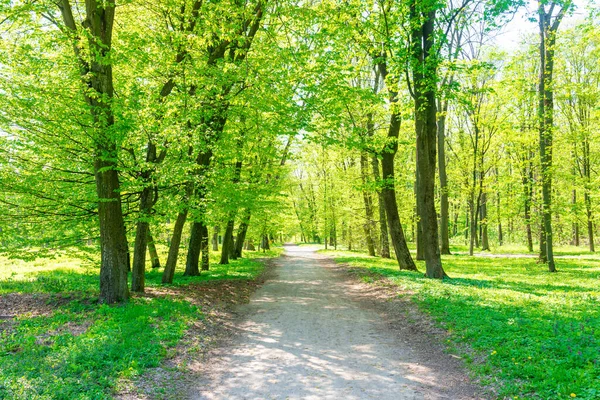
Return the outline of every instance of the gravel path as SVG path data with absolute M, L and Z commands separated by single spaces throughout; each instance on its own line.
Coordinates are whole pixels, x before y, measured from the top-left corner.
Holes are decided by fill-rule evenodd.
M 304 247 L 288 246 L 284 257 L 278 260 L 277 275 L 256 292 L 249 303 L 238 310 L 244 317 L 237 326 L 239 333 L 230 345 L 220 350 L 208 362 L 198 387 L 198 399 L 452 399 L 468 399 L 476 397 L 464 395 L 465 391 L 446 392 L 445 371 L 435 371 L 422 364 L 406 342 L 385 323 L 380 314 L 352 295 L 352 285 L 341 275 L 325 265 L 325 257 L 316 254 L 314 249 Z

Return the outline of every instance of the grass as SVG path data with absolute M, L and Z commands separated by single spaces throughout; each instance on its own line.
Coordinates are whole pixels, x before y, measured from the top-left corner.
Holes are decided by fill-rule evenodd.
M 98 268 L 90 262 L 83 262 L 72 254 L 56 254 L 55 258 L 30 261 L 12 260 L 0 257 L 0 294 L 15 293 L 31 294 L 57 306 L 52 313 L 45 315 L 24 314 L 13 320 L 0 320 L 0 399 L 100 399 L 111 398 L 122 380 L 140 375 L 145 369 L 158 366 L 182 338 L 191 322 L 203 317 L 202 310 L 184 301 L 162 297 L 135 296 L 126 304 L 114 306 L 97 304 L 98 288 Z M 181 277 L 182 269 L 177 270 L 174 285 L 185 285 L 202 281 L 235 279 L 250 280 L 256 278 L 265 267 L 257 258 L 278 256 L 282 249 L 276 248 L 269 252 L 246 252 L 245 258 L 237 260 L 226 266 L 217 265 L 216 254 L 212 260 L 211 270 L 198 277 Z M 162 271 L 152 271 L 148 267 L 147 286 L 159 286 Z
M 355 252 L 327 251 L 339 262 L 365 270 L 361 275 L 366 282 L 371 281 L 373 275 L 386 277 L 399 287 L 403 295 L 409 294 L 418 307 L 429 314 L 449 332 L 448 351 L 460 354 L 484 386 L 493 387 L 498 398 L 554 399 L 569 398 L 600 399 L 600 262 L 600 258 L 586 254 L 581 258 L 564 258 L 557 261 L 559 273 L 550 274 L 532 258 L 517 258 L 470 257 L 465 255 L 444 256 L 444 269 L 453 278 L 442 282 L 426 279 L 419 273 L 399 271 L 395 261 L 369 257 Z M 419 270 L 424 271 L 425 265 L 419 261 Z

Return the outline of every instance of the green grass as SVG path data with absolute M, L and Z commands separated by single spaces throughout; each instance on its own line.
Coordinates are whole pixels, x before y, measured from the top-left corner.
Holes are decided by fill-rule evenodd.
M 545 267 L 528 258 L 507 258 L 473 257 L 462 255 L 443 257 L 444 267 L 452 279 L 442 282 L 426 279 L 419 273 L 399 272 L 396 262 L 343 251 L 329 252 L 339 262 L 364 269 L 363 280 L 370 281 L 373 274 L 387 277 L 402 290 L 403 295 L 409 294 L 418 307 L 428 313 L 449 332 L 448 350 L 461 355 L 483 385 L 496 387 L 498 398 L 556 399 L 576 397 L 586 399 L 600 399 L 600 262 L 600 258 L 588 255 L 581 258 L 565 258 L 558 261 L 559 273 L 547 273 Z M 424 265 L 419 262 L 420 271 L 424 271 Z
M 40 293 L 45 302 L 60 304 L 50 315 L 21 315 L 15 320 L 0 320 L 0 399 L 98 399 L 111 398 L 122 379 L 129 379 L 139 375 L 147 368 L 158 366 L 181 339 L 191 322 L 203 317 L 202 310 L 184 301 L 170 298 L 136 296 L 125 304 L 114 306 L 97 304 L 98 288 L 98 268 L 89 262 L 82 262 L 73 255 L 57 254 L 55 258 L 30 261 L 13 260 L 0 257 L 0 295 L 10 293 Z M 212 259 L 211 270 L 198 277 L 181 277 L 184 262 L 180 262 L 174 281 L 175 286 L 210 280 L 238 279 L 249 280 L 256 278 L 265 268 L 258 258 L 278 256 L 283 250 L 276 248 L 269 252 L 246 252 L 245 258 L 237 260 L 226 266 L 217 265 L 217 254 Z M 159 286 L 162 270 L 152 271 L 148 267 L 147 286 Z

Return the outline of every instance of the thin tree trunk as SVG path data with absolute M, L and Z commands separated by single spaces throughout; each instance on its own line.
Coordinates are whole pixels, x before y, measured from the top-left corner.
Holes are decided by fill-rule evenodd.
M 200 231 L 201 237 L 201 249 L 202 253 L 201 266 L 201 271 L 208 271 L 210 267 L 209 262 L 210 264 L 209 257 L 209 240 L 208 227 L 202 222 Z
M 586 191 L 584 194 L 584 200 L 586 208 L 587 223 L 588 233 L 589 248 L 590 252 L 595 252 L 594 239 L 593 217 L 592 213 L 592 209 L 591 198 L 590 194 Z
M 187 218 L 188 211 L 187 208 L 178 214 L 174 227 L 169 250 L 167 261 L 163 272 L 162 281 L 163 284 L 167 283 L 170 284 L 173 282 L 174 273 L 176 268 L 183 229 Z
M 417 171 L 414 187 L 415 199 L 415 213 L 414 240 L 416 247 L 416 260 L 422 261 L 425 260 L 424 251 L 424 245 L 423 240 L 421 218 L 420 220 L 421 210 L 420 203 L 418 199 L 420 198 L 419 189 L 419 175 Z
M 542 197 L 543 233 L 545 241 L 545 256 L 550 273 L 556 271 L 553 251 L 552 208 L 552 154 L 554 121 L 553 116 L 554 103 L 553 98 L 553 72 L 556 35 L 559 25 L 571 2 L 567 0 L 562 6 L 558 14 L 552 23 L 553 10 L 556 3 L 552 2 L 549 13 L 545 9 L 545 2 L 539 2 L 538 11 L 540 34 L 540 54 L 539 97 L 538 116 L 539 120 L 540 152 L 542 183 Z
M 234 244 L 233 240 L 234 220 L 232 219 L 228 221 L 223 239 L 222 247 L 221 252 L 221 258 L 219 264 L 224 265 L 229 264 L 229 257 L 232 248 Z
M 392 107 L 390 121 L 387 136 L 389 141 L 388 144 L 382 153 L 382 173 L 383 183 L 382 192 L 390 236 L 400 270 L 417 270 L 416 266 L 409 251 L 399 216 L 395 190 L 394 159 L 396 153 L 398 149 L 398 139 L 401 121 L 400 113 Z M 381 57 L 385 59 L 379 61 L 377 65 L 381 76 L 384 82 L 388 73 L 385 58 Z M 390 87 L 388 87 L 389 98 L 392 105 L 396 104 L 398 100 L 398 93 Z
M 153 188 L 147 185 L 142 191 L 140 198 L 140 214 L 139 219 L 136 225 L 136 232 L 134 248 L 134 255 L 132 271 L 132 276 L 131 291 L 136 292 L 143 293 L 145 288 L 145 273 L 146 257 L 147 243 L 149 231 L 149 224 L 147 218 L 151 211 L 154 202 L 152 198 Z
M 373 237 L 374 233 L 373 212 L 373 203 L 372 198 L 366 187 L 368 183 L 368 159 L 366 153 L 362 151 L 360 158 L 360 165 L 361 179 L 363 187 L 362 191 L 365 210 L 365 222 L 363 227 L 369 255 L 371 256 L 375 256 L 375 241 Z
M 202 236 L 202 231 L 204 227 L 202 222 L 196 221 L 192 223 L 187 255 L 186 262 L 186 267 L 184 272 L 184 276 L 199 276 L 200 274 L 199 264 L 201 248 Z
M 155 242 L 151 233 L 150 228 L 148 228 L 147 242 L 148 246 L 149 253 L 151 261 L 152 269 L 155 269 L 160 268 L 160 261 L 158 253 L 156 247 Z
M 480 224 L 482 231 L 482 251 L 489 251 L 490 249 L 489 245 L 488 232 L 488 225 L 487 220 L 488 216 L 487 207 L 487 194 L 485 191 L 482 195 L 481 208 L 481 220 Z
M 440 188 L 440 252 L 444 255 L 450 255 L 449 240 L 449 211 L 448 190 L 446 166 L 445 145 L 445 127 L 446 117 L 448 110 L 448 102 L 444 101 L 442 104 L 439 116 L 437 129 L 438 129 L 437 139 L 438 151 L 438 165 Z
M 251 212 L 250 209 L 246 209 L 243 215 L 242 220 L 238 229 L 238 232 L 235 244 L 235 253 L 236 257 L 242 258 L 243 247 L 247 233 L 251 216 Z
M 390 249 L 388 233 L 387 220 L 383 195 L 381 190 L 382 189 L 378 188 L 377 193 L 378 201 L 379 223 L 380 236 L 381 248 L 381 258 L 390 258 Z M 373 155 L 371 160 L 374 180 L 379 184 L 381 179 L 380 176 L 379 165 L 379 161 L 377 156 Z
M 214 251 L 218 251 L 219 249 L 218 237 L 219 231 L 219 227 L 217 226 L 214 227 L 211 243 L 212 241 L 212 250 Z

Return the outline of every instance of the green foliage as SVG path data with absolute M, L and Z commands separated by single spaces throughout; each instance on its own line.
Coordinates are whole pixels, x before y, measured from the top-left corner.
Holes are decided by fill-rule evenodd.
M 600 256 L 559 256 L 560 271 L 558 275 L 548 273 L 532 258 L 514 257 L 471 257 L 460 255 L 443 257 L 444 267 L 451 279 L 440 282 L 426 279 L 415 273 L 399 271 L 394 261 L 368 257 L 359 253 L 329 252 L 337 261 L 359 269 L 365 280 L 373 280 L 373 274 L 389 278 L 401 291 L 401 295 L 409 295 L 420 309 L 430 314 L 448 333 L 448 351 L 459 354 L 485 386 L 493 387 L 498 398 L 528 398 L 533 399 L 566 398 L 572 393 L 582 399 L 596 399 L 600 390 L 600 311 L 597 306 L 600 295 L 597 283 L 600 272 Z

